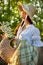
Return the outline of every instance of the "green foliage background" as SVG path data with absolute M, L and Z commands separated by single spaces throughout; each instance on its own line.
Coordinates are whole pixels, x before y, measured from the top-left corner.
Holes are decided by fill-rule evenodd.
M 19 14 L 18 5 L 17 7 L 17 2 L 19 1 L 23 4 L 27 3 L 31 3 L 35 4 L 36 8 L 36 15 L 33 19 L 34 22 L 35 20 L 35 26 L 37 26 L 40 30 L 42 39 L 43 41 L 43 0 L 4 0 L 0 0 L 0 25 L 4 23 L 3 22 L 5 23 L 8 22 L 10 23 L 8 23 L 12 30 L 16 29 L 15 28 L 21 21 Z

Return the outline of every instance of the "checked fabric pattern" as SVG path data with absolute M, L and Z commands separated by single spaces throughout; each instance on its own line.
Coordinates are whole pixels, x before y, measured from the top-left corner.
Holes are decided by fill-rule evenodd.
M 13 60 L 14 60 L 14 64 L 10 64 L 13 65 L 37 65 L 38 57 L 38 52 L 37 47 L 32 46 L 34 45 L 28 44 L 27 44 L 26 40 L 24 41 L 20 41 L 22 42 L 17 43 L 18 48 L 17 49 L 15 52 L 16 52 L 15 56 Z M 18 59 L 16 59 L 17 56 Z

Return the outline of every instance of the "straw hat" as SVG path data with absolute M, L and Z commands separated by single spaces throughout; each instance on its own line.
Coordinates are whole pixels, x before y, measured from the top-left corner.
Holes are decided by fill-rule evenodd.
M 27 13 L 31 19 L 32 19 L 32 18 L 36 12 L 36 7 L 32 4 L 28 3 L 30 4 L 26 4 L 22 5 L 21 2 L 19 2 L 17 3 L 20 11 L 23 11 Z

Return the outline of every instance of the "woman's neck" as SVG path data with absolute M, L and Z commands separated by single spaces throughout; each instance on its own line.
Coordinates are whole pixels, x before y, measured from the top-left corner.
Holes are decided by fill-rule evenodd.
M 26 23 L 26 27 L 30 25 L 30 23 Z

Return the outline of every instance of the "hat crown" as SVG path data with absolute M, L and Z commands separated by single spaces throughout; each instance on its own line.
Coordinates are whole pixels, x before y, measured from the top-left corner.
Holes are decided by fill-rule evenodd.
M 36 11 L 36 7 L 32 4 L 25 4 L 24 7 L 24 11 L 25 9 L 28 13 L 28 14 L 30 17 L 31 19 L 33 17 Z

